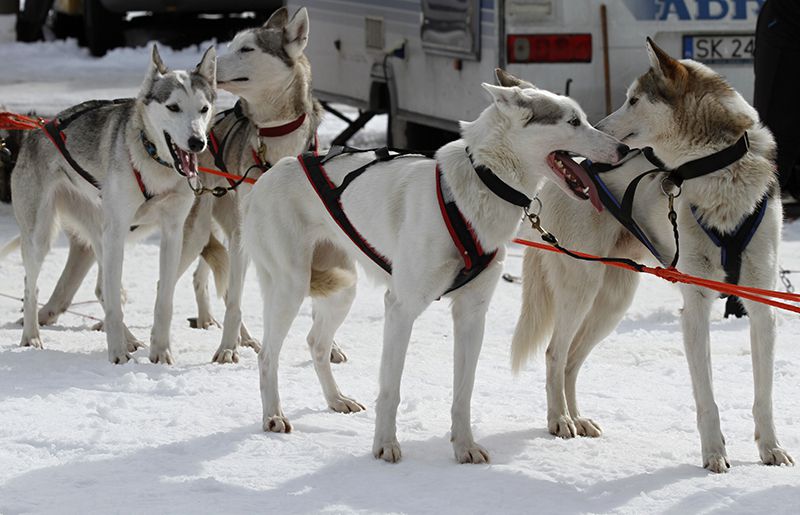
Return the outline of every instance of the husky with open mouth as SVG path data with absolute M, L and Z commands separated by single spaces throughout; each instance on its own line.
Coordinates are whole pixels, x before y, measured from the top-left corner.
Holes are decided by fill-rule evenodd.
M 184 222 L 191 207 L 194 196 L 187 182 L 196 180 L 199 153 L 205 150 L 216 96 L 216 56 L 214 48 L 209 48 L 194 71 L 169 71 L 161 60 L 157 48 L 153 46 L 151 61 L 137 98 L 111 101 L 89 101 L 61 112 L 41 131 L 33 131 L 25 135 L 12 178 L 13 208 L 21 231 L 20 242 L 25 270 L 25 289 L 22 346 L 41 348 L 37 295 L 37 279 L 58 221 L 71 239 L 91 248 L 100 266 L 99 294 L 104 308 L 109 360 L 113 363 L 126 363 L 140 344 L 124 327 L 121 300 L 121 282 L 124 246 L 132 226 L 158 226 L 161 230 L 160 268 L 154 319 L 150 343 L 150 361 L 171 364 L 170 331 L 174 287 L 178 276 Z
M 617 140 L 591 127 L 579 105 L 571 99 L 532 87 L 503 87 L 483 84 L 493 100 L 476 121 L 462 123 L 461 138 L 439 149 L 434 160 L 417 155 L 394 158 L 388 151 L 318 155 L 314 153 L 283 159 L 254 186 L 245 214 L 243 242 L 258 272 L 264 304 L 264 340 L 259 356 L 263 430 L 271 432 L 289 432 L 292 427 L 281 406 L 278 389 L 278 363 L 281 346 L 304 298 L 312 295 L 314 319 L 307 339 L 326 401 L 335 411 L 361 411 L 365 406 L 342 394 L 334 380 L 328 359 L 334 334 L 347 315 L 355 293 L 355 262 L 359 262 L 370 276 L 386 286 L 384 339 L 373 453 L 376 458 L 395 463 L 402 456 L 396 433 L 396 416 L 400 398 L 400 383 L 412 325 L 429 304 L 444 295 L 452 301 L 455 342 L 455 372 L 451 438 L 456 459 L 463 463 L 488 462 L 488 451 L 474 441 L 470 423 L 470 402 L 488 305 L 502 270 L 505 246 L 516 233 L 526 205 L 546 180 L 556 183 L 570 195 L 583 198 L 592 194 L 573 172 L 569 151 L 591 158 L 618 162 L 629 149 Z

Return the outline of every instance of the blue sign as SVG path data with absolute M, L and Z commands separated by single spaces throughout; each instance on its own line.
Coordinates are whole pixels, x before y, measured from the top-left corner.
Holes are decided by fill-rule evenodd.
M 637 20 L 678 20 L 687 21 L 740 20 L 755 19 L 765 0 L 622 0 Z

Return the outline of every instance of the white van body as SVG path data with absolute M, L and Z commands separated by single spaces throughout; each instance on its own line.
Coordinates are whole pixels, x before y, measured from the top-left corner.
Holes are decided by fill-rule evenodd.
M 674 57 L 690 57 L 705 62 L 721 72 L 746 99 L 752 99 L 754 79 L 752 57 L 756 18 L 764 0 L 314 0 L 290 1 L 290 10 L 304 5 L 309 9 L 312 31 L 306 52 L 312 62 L 315 92 L 322 100 L 346 103 L 364 109 L 385 110 L 393 121 L 392 131 L 407 122 L 456 132 L 458 120 L 473 120 L 487 104 L 479 84 L 493 81 L 493 68 L 501 67 L 548 90 L 567 93 L 582 105 L 592 121 L 596 121 L 623 102 L 627 86 L 648 67 L 644 43 L 647 35 Z M 584 62 L 541 62 L 541 58 L 559 58 L 552 49 L 581 37 Z M 602 6 L 606 6 L 607 47 L 604 43 Z M 540 62 L 519 62 L 529 55 Z M 403 46 L 401 56 L 387 55 Z M 402 143 L 402 138 L 395 135 L 395 144 Z M 608 74 L 603 63 L 607 55 Z

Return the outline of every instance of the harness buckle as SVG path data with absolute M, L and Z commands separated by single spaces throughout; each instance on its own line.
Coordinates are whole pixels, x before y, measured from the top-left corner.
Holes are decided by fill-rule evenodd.
M 662 180 L 661 184 L 661 188 L 662 192 L 665 196 L 670 197 L 670 201 L 671 203 L 673 198 L 677 198 L 681 195 L 682 191 L 682 187 L 675 182 L 670 176 L 665 176 Z M 671 193 L 677 188 L 677 194 Z

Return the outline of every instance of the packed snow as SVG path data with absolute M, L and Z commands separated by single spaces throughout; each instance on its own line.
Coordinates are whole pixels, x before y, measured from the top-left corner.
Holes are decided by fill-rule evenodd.
M 237 365 L 210 364 L 221 330 L 191 330 L 184 319 L 196 315 L 190 273 L 180 279 L 176 292 L 173 338 L 174 366 L 151 365 L 144 350 L 125 366 L 109 365 L 104 334 L 89 329 L 103 312 L 94 299 L 94 275 L 91 271 L 70 313 L 42 331 L 45 350 L 19 348 L 21 302 L 24 281 L 21 257 L 15 252 L 0 265 L 0 513 L 265 513 L 482 513 L 669 512 L 796 513 L 800 504 L 800 469 L 761 466 L 753 439 L 752 381 L 747 320 L 724 320 L 722 301 L 715 307 L 712 325 L 715 388 L 732 468 L 728 474 L 714 475 L 701 468 L 700 445 L 688 371 L 683 354 L 679 319 L 680 297 L 675 288 L 654 278 L 644 278 L 634 304 L 619 327 L 590 357 L 578 384 L 582 410 L 604 428 L 602 438 L 561 440 L 546 432 L 543 358 L 539 358 L 516 377 L 510 373 L 509 345 L 520 302 L 520 285 L 501 282 L 492 303 L 472 403 L 475 436 L 491 453 L 491 465 L 457 465 L 449 441 L 452 376 L 452 330 L 447 301 L 436 302 L 416 323 L 406 365 L 397 426 L 404 460 L 395 466 L 373 459 L 371 449 L 382 327 L 382 290 L 362 279 L 354 308 L 336 337 L 350 360 L 333 368 L 341 389 L 369 407 L 366 412 L 346 416 L 329 411 L 321 393 L 304 340 L 310 325 L 310 306 L 306 302 L 284 346 L 280 375 L 282 402 L 295 431 L 283 436 L 261 432 L 256 355 L 245 348 Z M 115 50 L 99 61 L 71 41 L 20 45 L 0 37 L 0 103 L 17 112 L 34 110 L 46 116 L 81 100 L 134 95 L 149 58 L 145 48 Z M 775 366 L 775 420 L 782 445 L 800 458 L 800 317 L 780 313 Z M 151 324 L 157 274 L 158 238 L 127 247 L 123 283 L 127 290 L 126 321 L 137 336 L 146 340 Z M 59 238 L 46 261 L 39 282 L 41 302 L 50 294 L 68 254 L 64 239 Z M 254 334 L 261 335 L 261 300 L 253 272 L 244 286 L 244 318 Z M 800 223 L 786 226 L 780 262 L 787 269 L 800 269 Z M 163 50 L 162 55 L 169 67 L 193 67 L 200 58 L 201 46 L 181 51 Z M 384 137 L 385 119 L 375 119 L 353 143 L 376 146 Z M 18 234 L 10 205 L 0 205 L 0 243 Z M 319 134 L 324 144 L 344 127 L 340 121 L 328 115 Z M 515 246 L 508 251 L 507 272 L 520 273 L 522 249 Z M 215 314 L 221 320 L 223 305 L 215 299 Z M 3 30 L 11 26 L 8 17 L 0 17 Z M 221 105 L 230 105 L 232 97 L 223 95 Z

